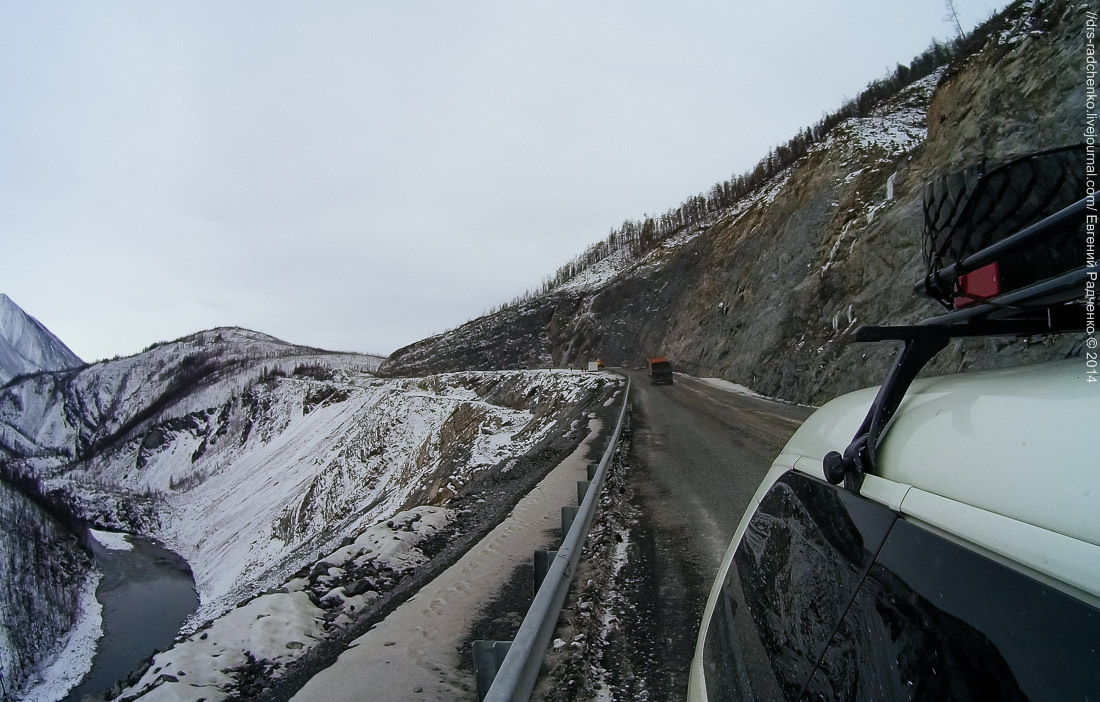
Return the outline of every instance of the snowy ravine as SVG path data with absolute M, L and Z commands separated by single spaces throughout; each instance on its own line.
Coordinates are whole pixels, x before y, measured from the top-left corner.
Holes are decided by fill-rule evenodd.
M 559 403 L 563 406 L 582 400 L 597 384 L 589 375 L 539 372 L 454 374 L 414 380 L 382 380 L 362 375 L 323 381 L 299 377 L 280 378 L 253 387 L 241 405 L 255 404 L 259 418 L 230 411 L 221 425 L 161 432 L 156 448 L 134 446 L 127 458 L 90 465 L 86 474 L 140 491 L 161 490 L 160 524 L 153 533 L 191 563 L 201 600 L 197 622 L 219 614 L 243 597 L 274 585 L 346 534 L 357 534 L 376 522 L 414 506 L 443 504 L 477 473 L 525 452 L 543 437 L 556 420 L 553 412 L 535 411 Z M 135 470 L 133 460 L 142 460 L 143 468 Z
M 341 574 L 313 570 L 318 558 L 357 541 L 399 514 L 420 515 L 417 524 L 447 522 L 447 511 L 427 519 L 476 476 L 507 471 L 514 461 L 560 431 L 559 421 L 599 396 L 613 380 L 605 374 L 555 371 L 466 372 L 411 379 L 381 379 L 371 374 L 380 358 L 299 348 L 247 330 L 219 329 L 154 347 L 135 357 L 20 379 L 0 390 L 0 469 L 34 485 L 39 497 L 100 527 L 154 536 L 190 563 L 201 602 L 188 628 L 192 629 L 232 610 L 235 603 L 266 608 L 261 618 L 276 625 L 275 611 L 297 622 L 302 607 L 316 609 L 327 595 L 325 629 L 333 619 L 333 597 L 362 605 L 410 566 L 385 562 L 359 563 L 352 594 L 339 588 Z M 291 589 L 274 600 L 255 597 L 282 585 L 304 567 L 311 595 Z M 315 612 L 300 620 L 302 640 L 315 635 L 323 617 Z M 338 609 L 352 616 L 359 610 L 341 603 Z M 348 558 L 368 558 L 362 549 Z

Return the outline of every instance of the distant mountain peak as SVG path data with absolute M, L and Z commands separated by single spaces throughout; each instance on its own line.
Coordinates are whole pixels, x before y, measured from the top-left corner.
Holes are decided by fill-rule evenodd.
M 0 386 L 16 376 L 36 372 L 64 370 L 84 366 L 84 362 L 42 324 L 24 311 L 5 294 L 0 293 Z

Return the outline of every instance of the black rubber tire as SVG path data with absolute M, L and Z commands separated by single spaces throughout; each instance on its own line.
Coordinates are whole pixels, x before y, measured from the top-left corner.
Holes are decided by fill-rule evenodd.
M 923 203 L 924 227 L 922 244 L 927 273 L 932 274 L 1080 200 L 1085 194 L 1085 150 L 1079 145 L 1021 157 L 1001 164 L 980 164 L 936 179 L 925 186 Z M 1035 281 L 1045 279 L 1079 266 L 1084 259 L 1084 240 L 1077 226 L 1060 232 L 1037 246 L 999 261 L 1002 291 L 1012 290 Z M 929 292 L 949 306 L 953 297 L 953 280 L 948 285 Z

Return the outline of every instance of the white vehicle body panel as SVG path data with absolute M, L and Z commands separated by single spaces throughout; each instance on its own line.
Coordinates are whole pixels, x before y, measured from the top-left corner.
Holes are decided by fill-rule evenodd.
M 898 511 L 903 519 L 915 522 L 1100 608 L 1100 455 L 1094 445 L 1100 418 L 1100 387 L 1089 382 L 1082 359 L 919 380 L 912 384 L 885 435 L 877 457 L 875 474 L 865 476 L 860 495 Z M 780 454 L 749 505 L 721 565 L 703 617 L 689 683 L 689 700 L 706 700 L 701 651 L 719 592 L 742 536 L 761 500 L 779 477 L 791 469 L 823 480 L 822 460 L 827 451 L 844 451 L 857 431 L 878 391 L 875 387 L 836 398 L 809 417 Z

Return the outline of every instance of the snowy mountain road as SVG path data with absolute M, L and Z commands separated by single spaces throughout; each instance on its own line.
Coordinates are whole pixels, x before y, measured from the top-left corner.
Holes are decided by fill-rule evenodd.
M 636 558 L 625 574 L 635 595 L 639 622 L 625 622 L 624 630 L 633 632 L 630 669 L 645 672 L 651 699 L 683 699 L 686 693 L 687 671 L 704 605 L 714 576 L 745 509 L 775 457 L 812 408 L 775 402 L 735 391 L 729 383 L 701 380 L 677 374 L 673 385 L 650 386 L 645 371 L 629 371 L 633 384 L 633 432 L 629 479 L 642 518 L 631 536 L 637 545 Z

